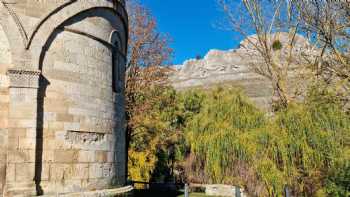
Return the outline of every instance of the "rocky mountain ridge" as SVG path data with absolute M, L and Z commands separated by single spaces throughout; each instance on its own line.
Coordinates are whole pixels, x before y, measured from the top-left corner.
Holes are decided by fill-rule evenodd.
M 266 78 L 254 72 L 250 66 L 251 62 L 257 62 L 262 61 L 257 54 L 256 50 L 252 47 L 252 43 L 257 42 L 256 35 L 253 35 L 242 41 L 239 48 L 226 51 L 211 49 L 203 59 L 191 59 L 186 61 L 181 65 L 175 66 L 179 68 L 170 76 L 170 80 L 173 86 L 177 89 L 186 89 L 196 87 L 202 87 L 206 88 L 218 84 L 231 84 L 238 87 L 241 87 L 246 94 L 259 106 L 263 108 L 267 108 L 271 104 L 271 100 L 273 93 L 271 82 Z M 310 49 L 310 45 L 304 37 L 298 35 L 296 36 L 293 50 L 296 54 Z M 282 43 L 283 46 L 281 54 L 283 55 L 287 47 L 289 38 L 287 33 L 279 33 L 277 38 L 275 34 L 271 35 L 271 43 L 277 39 Z M 282 56 L 282 59 L 287 57 Z

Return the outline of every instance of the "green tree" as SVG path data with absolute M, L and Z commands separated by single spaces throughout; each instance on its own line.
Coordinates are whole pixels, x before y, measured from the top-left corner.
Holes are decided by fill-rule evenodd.
M 292 103 L 285 109 L 277 113 L 273 117 L 268 117 L 252 105 L 244 95 L 235 89 L 221 88 L 206 92 L 202 102 L 202 106 L 199 113 L 194 115 L 192 119 L 188 121 L 185 131 L 186 139 L 191 151 L 187 159 L 188 176 L 190 180 L 205 183 L 216 183 L 239 184 L 243 187 L 253 196 L 282 196 L 286 185 L 291 188 L 293 193 L 298 196 L 310 196 L 327 192 L 327 177 L 329 177 L 329 187 L 333 182 L 335 186 L 330 188 L 341 190 L 343 186 L 335 187 L 340 181 L 333 178 L 338 165 L 342 165 L 349 160 L 350 117 L 344 112 L 339 100 L 336 95 L 321 88 L 312 87 L 304 103 Z M 345 172 L 348 168 L 343 168 Z

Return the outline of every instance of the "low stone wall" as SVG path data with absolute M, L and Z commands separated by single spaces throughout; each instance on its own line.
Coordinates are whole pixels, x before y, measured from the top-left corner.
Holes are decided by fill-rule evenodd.
M 56 196 L 63 197 L 82 197 L 80 196 L 87 197 L 97 197 L 114 196 L 124 194 L 125 194 L 133 190 L 133 187 L 131 186 L 127 186 L 125 187 L 113 189 L 98 190 L 96 191 L 84 192 L 70 193 L 66 194 L 48 195 L 43 196 L 46 197 L 58 197 Z
M 212 196 L 231 197 L 246 197 L 242 189 L 237 186 L 236 186 L 216 184 L 214 185 L 206 185 L 205 187 L 205 191 L 206 195 Z

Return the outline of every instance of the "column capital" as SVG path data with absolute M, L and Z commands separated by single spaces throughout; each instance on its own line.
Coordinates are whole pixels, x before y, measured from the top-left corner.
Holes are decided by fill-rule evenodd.
M 10 80 L 10 84 L 9 87 L 12 88 L 27 88 L 38 89 L 39 87 L 39 80 L 41 73 L 41 71 L 37 70 L 31 70 L 13 69 L 9 69 L 7 72 L 7 76 L 8 76 Z

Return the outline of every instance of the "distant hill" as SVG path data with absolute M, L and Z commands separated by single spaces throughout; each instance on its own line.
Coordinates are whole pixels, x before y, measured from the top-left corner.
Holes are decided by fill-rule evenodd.
M 240 48 L 226 51 L 216 50 L 210 50 L 203 59 L 191 59 L 184 62 L 183 65 L 176 65 L 179 69 L 171 74 L 170 79 L 173 86 L 177 89 L 184 89 L 196 87 L 200 87 L 207 88 L 214 85 L 221 84 L 232 84 L 243 89 L 243 90 L 257 105 L 263 108 L 270 106 L 273 93 L 272 87 L 270 81 L 253 71 L 249 65 L 252 63 L 262 62 L 256 50 L 251 46 L 251 42 L 246 39 L 240 43 Z M 281 43 L 283 48 L 279 51 L 282 60 L 287 58 L 288 33 L 279 33 L 270 35 L 271 45 L 277 38 Z M 301 53 L 309 52 L 311 48 L 309 42 L 303 37 L 297 34 L 295 41 L 295 46 L 292 52 L 297 54 L 297 56 L 301 56 Z M 290 66 L 290 76 L 295 76 L 295 67 Z M 249 37 L 250 41 L 257 42 L 256 35 L 254 35 Z

